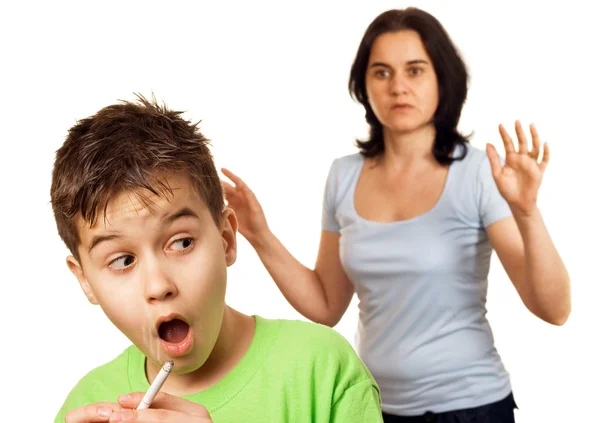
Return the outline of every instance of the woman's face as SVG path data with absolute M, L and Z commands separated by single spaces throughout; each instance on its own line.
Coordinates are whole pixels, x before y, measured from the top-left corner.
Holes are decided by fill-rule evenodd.
M 412 30 L 402 30 L 397 32 L 384 33 L 377 38 L 372 46 L 366 72 L 366 89 L 369 103 L 375 115 L 383 127 L 395 133 L 408 133 L 425 126 L 433 124 L 433 117 L 438 107 L 438 81 L 433 65 L 418 33 Z

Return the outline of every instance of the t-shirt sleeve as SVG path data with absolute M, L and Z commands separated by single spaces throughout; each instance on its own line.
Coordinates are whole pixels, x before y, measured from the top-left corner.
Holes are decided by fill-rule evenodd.
M 477 190 L 480 223 L 484 229 L 495 222 L 512 215 L 509 205 L 500 193 L 492 174 L 489 158 L 485 155 L 479 167 L 477 177 Z M 504 159 L 500 159 L 503 166 L 504 164 Z
M 340 232 L 340 227 L 336 217 L 336 196 L 338 185 L 338 159 L 335 159 L 330 168 L 325 187 L 323 198 L 322 223 L 322 230 L 325 230 L 335 232 Z
M 64 423 L 66 415 L 68 412 L 79 407 L 100 402 L 109 402 L 116 403 L 120 394 L 131 392 L 131 389 L 127 375 L 127 367 L 130 362 L 130 354 L 135 348 L 130 347 L 112 361 L 94 369 L 81 378 L 71 390 L 56 415 L 54 421 L 56 423 Z
M 95 392 L 96 386 L 95 386 L 84 378 L 79 382 L 69 394 L 55 417 L 54 423 L 65 423 L 65 418 L 68 412 L 81 406 L 94 403 L 100 401 L 95 401 L 89 397 Z
M 380 395 L 378 390 L 371 380 L 365 380 L 346 389 L 344 393 L 335 404 L 332 411 L 331 419 L 331 423 L 374 423 L 383 422 Z
M 117 402 L 118 394 L 111 395 L 111 393 L 107 392 L 105 384 L 89 375 L 81 379 L 71 391 L 61 407 L 55 417 L 54 423 L 64 423 L 66 415 L 70 411 L 85 405 L 98 403 L 99 402 Z M 91 373 L 93 376 L 95 373 Z
M 61 407 L 61 408 L 56 415 L 54 421 L 54 423 L 65 423 L 65 420 L 67 412 L 64 407 Z

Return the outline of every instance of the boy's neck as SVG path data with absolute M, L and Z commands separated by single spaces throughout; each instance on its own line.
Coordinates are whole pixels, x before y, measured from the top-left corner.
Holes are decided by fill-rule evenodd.
M 253 317 L 245 315 L 231 308 L 226 306 L 220 333 L 215 345 L 207 361 L 197 370 L 191 373 L 182 375 L 172 374 L 165 383 L 162 390 L 176 396 L 183 396 L 207 390 L 222 379 L 237 365 L 247 352 L 253 340 L 255 331 L 255 321 Z M 150 381 L 154 378 L 148 373 L 146 368 Z

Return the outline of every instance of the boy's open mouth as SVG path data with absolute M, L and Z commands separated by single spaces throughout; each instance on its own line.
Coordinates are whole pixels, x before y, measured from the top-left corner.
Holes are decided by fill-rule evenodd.
M 180 316 L 170 315 L 159 319 L 157 323 L 157 332 L 160 339 L 161 345 L 165 351 L 172 356 L 178 356 L 186 354 L 191 348 L 193 344 L 193 331 L 189 324 L 183 320 Z
M 175 319 L 168 321 L 164 322 L 159 325 L 158 333 L 160 338 L 165 341 L 171 343 L 179 343 L 184 340 L 188 333 L 189 329 L 189 325 L 183 321 L 179 319 Z

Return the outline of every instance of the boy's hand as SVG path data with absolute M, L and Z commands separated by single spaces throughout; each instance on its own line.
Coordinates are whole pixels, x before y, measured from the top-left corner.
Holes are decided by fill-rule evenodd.
M 125 423 L 133 422 L 142 423 L 212 423 L 211 417 L 205 407 L 187 400 L 173 396 L 160 391 L 151 404 L 151 409 L 136 410 L 145 393 L 143 392 L 136 392 L 126 395 L 119 396 L 119 405 L 123 408 L 119 411 L 114 411 L 107 422 L 114 423 L 118 422 Z
M 83 406 L 68 412 L 65 418 L 65 423 L 94 423 L 109 422 L 109 419 L 113 412 L 119 411 L 122 407 L 118 404 L 114 403 L 103 402 L 101 403 L 91 404 Z

